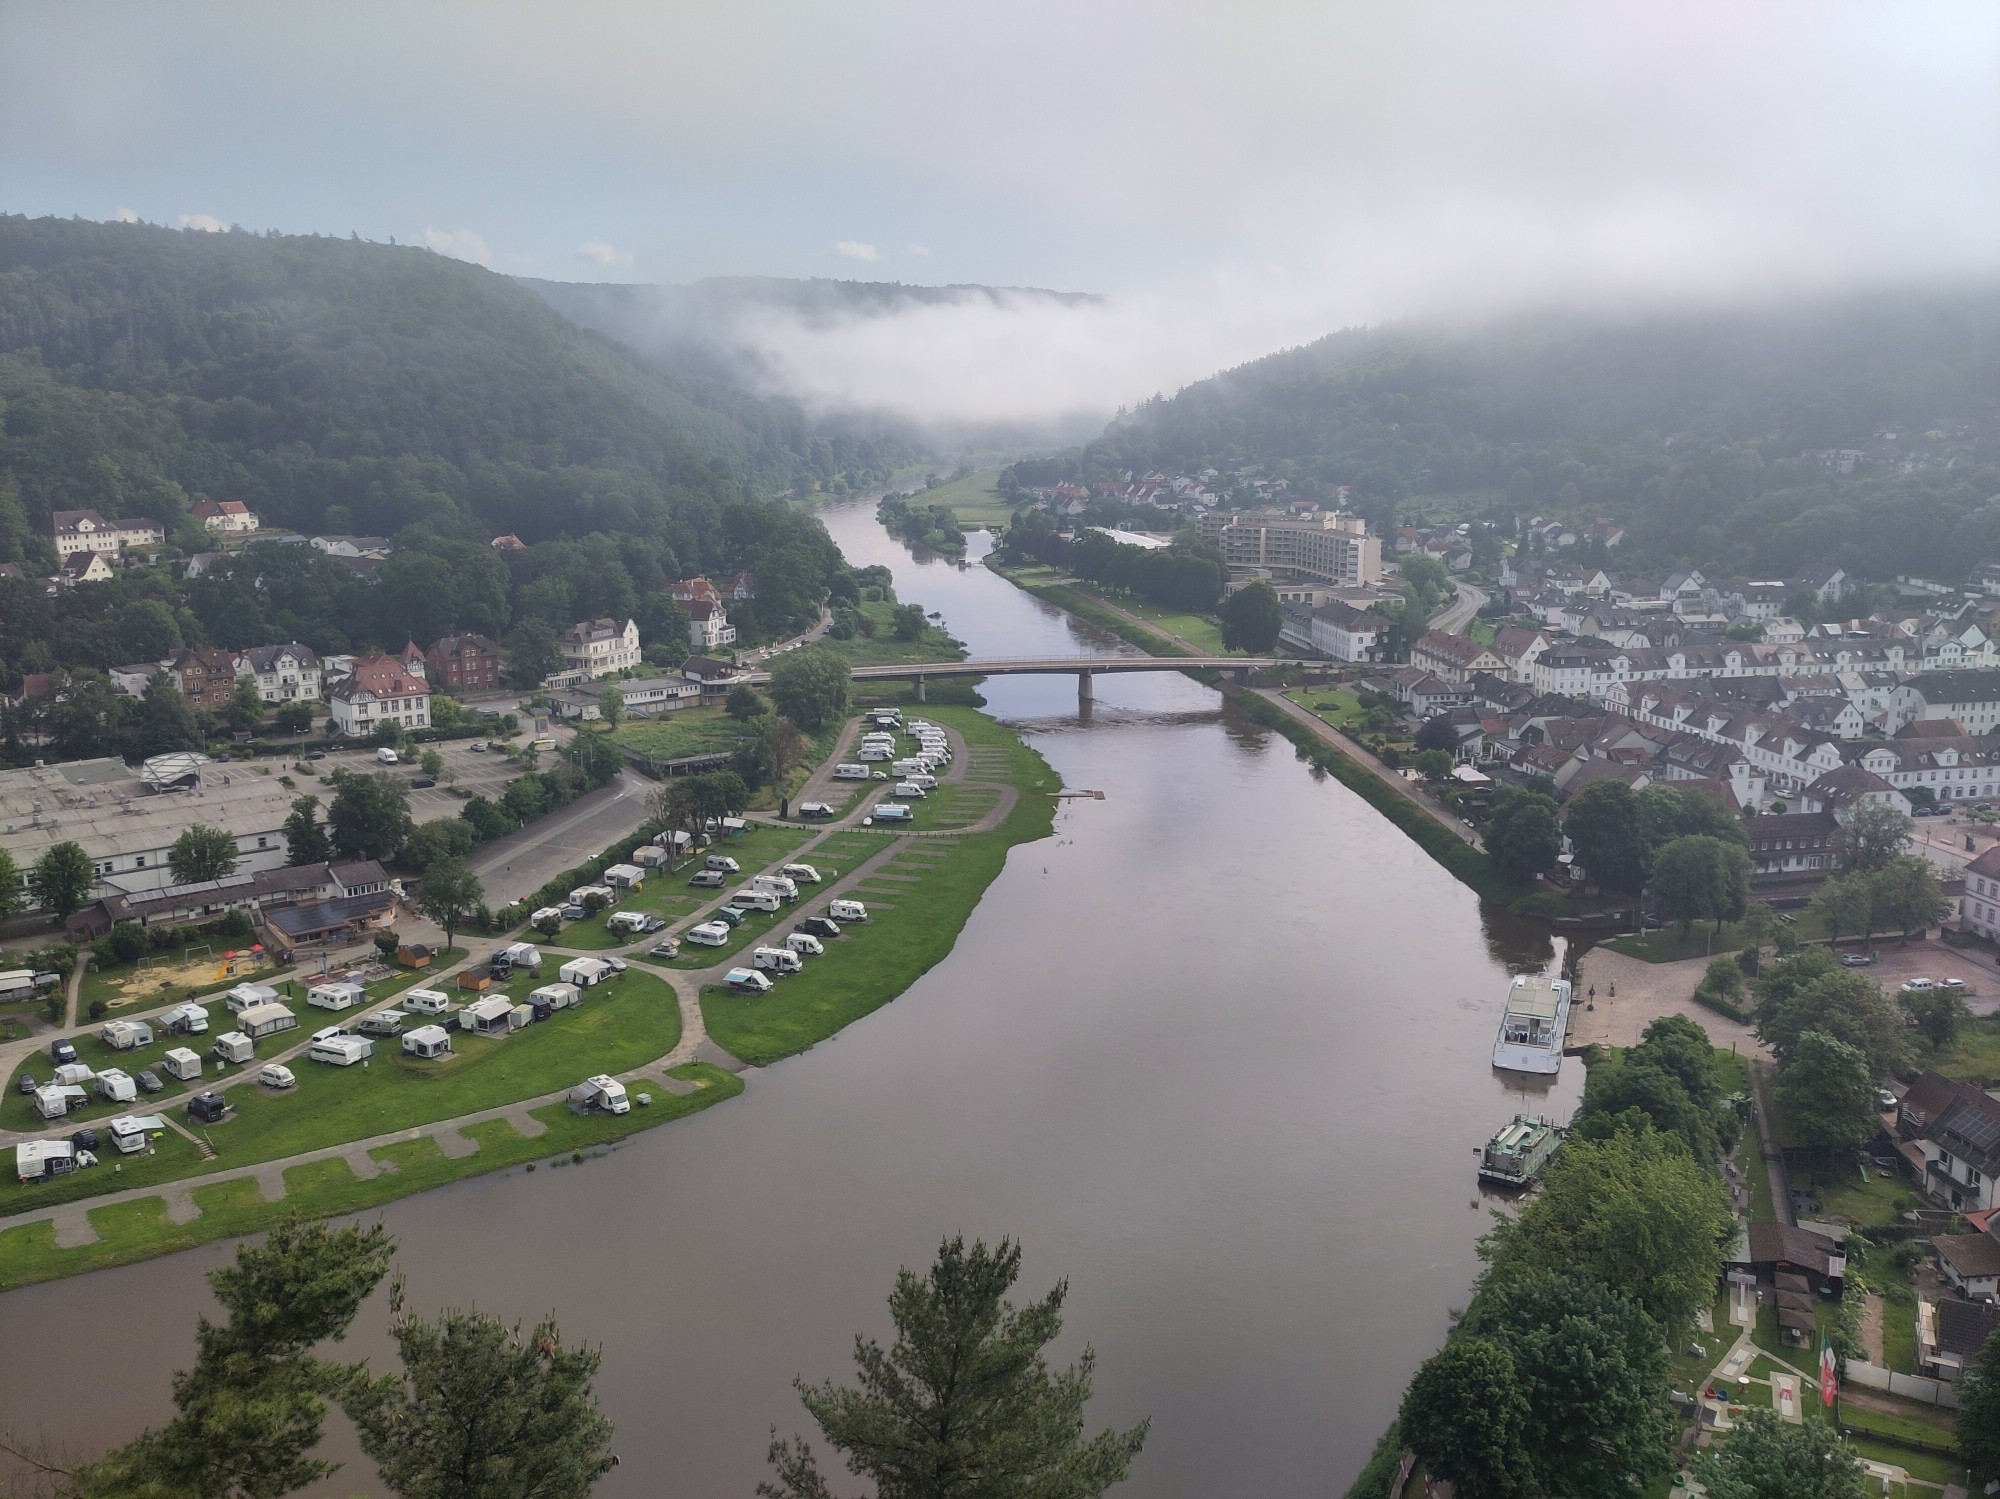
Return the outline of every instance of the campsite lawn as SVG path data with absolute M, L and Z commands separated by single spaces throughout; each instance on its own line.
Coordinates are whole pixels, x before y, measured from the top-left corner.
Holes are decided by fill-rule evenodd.
M 1058 779 L 1042 758 L 1001 725 L 969 709 L 932 707 L 930 715 L 962 732 L 970 748 L 1003 751 L 999 775 L 1022 790 L 1020 799 L 1001 826 L 992 832 L 922 842 L 925 861 L 910 861 L 899 853 L 889 872 L 914 875 L 917 882 L 896 888 L 892 908 L 872 909 L 870 922 L 848 926 L 822 957 L 807 959 L 804 972 L 782 978 L 763 996 L 740 996 L 721 986 L 705 987 L 700 1000 L 710 1037 L 737 1057 L 760 1066 L 804 1050 L 896 997 L 945 956 L 1013 845 L 1049 835 Z
M 356 1211 L 452 1181 L 519 1164 L 548 1161 L 551 1166 L 570 1167 L 579 1153 L 598 1151 L 644 1129 L 682 1118 L 742 1092 L 742 1080 L 721 1069 L 698 1063 L 675 1068 L 671 1075 L 696 1085 L 696 1092 L 683 1095 L 652 1089 L 653 1103 L 623 1116 L 576 1115 L 560 1102 L 534 1110 L 533 1117 L 548 1127 L 542 1135 L 527 1139 L 505 1120 L 486 1121 L 461 1132 L 480 1146 L 474 1155 L 447 1158 L 431 1136 L 382 1146 L 369 1153 L 386 1170 L 363 1182 L 343 1160 L 302 1164 L 285 1172 L 287 1195 L 281 1202 L 266 1202 L 256 1181 L 246 1177 L 194 1188 L 192 1195 L 201 1215 L 180 1226 L 168 1221 L 163 1198 L 153 1196 L 94 1209 L 89 1216 L 100 1240 L 74 1249 L 56 1248 L 52 1224 L 44 1220 L 0 1232 L 0 1289 L 130 1262 L 265 1228 L 292 1211 L 314 1218 Z
M 911 498 L 911 504 L 922 506 L 950 506 L 963 526 L 992 525 L 1003 529 L 1009 525 L 1017 505 L 1003 498 L 995 487 L 1000 470 L 995 468 L 982 470 L 918 493 Z
M 967 654 L 964 648 L 946 629 L 928 621 L 921 634 L 914 640 L 897 639 L 893 627 L 894 603 L 883 600 L 866 600 L 860 606 L 861 613 L 876 627 L 873 636 L 858 634 L 846 640 L 833 639 L 830 635 L 820 642 L 852 665 L 898 665 L 908 663 L 963 660 Z

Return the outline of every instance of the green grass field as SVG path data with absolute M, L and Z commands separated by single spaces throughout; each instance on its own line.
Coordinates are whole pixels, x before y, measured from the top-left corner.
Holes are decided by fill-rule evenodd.
M 966 651 L 945 629 L 929 622 L 916 640 L 900 640 L 895 635 L 892 622 L 895 605 L 886 601 L 868 600 L 861 605 L 861 612 L 876 625 L 874 636 L 856 635 L 844 641 L 827 636 L 822 644 L 853 665 L 883 665 L 964 659 Z
M 1220 655 L 1229 653 L 1223 645 L 1220 624 L 1207 617 L 1169 609 L 1130 597 L 1112 598 L 1082 583 L 1072 583 L 1076 591 L 1092 594 L 1104 602 L 1124 610 L 1160 627 L 1205 654 Z
M 1601 945 L 1614 951 L 1648 962 L 1670 962 L 1736 952 L 1748 945 L 1750 938 L 1740 924 L 1726 921 L 1718 933 L 1713 922 L 1696 922 L 1684 938 L 1678 923 L 1640 934 L 1628 934 L 1611 939 Z M 1828 935 L 1823 919 L 1816 911 L 1802 910 L 1794 913 L 1796 921 L 1791 930 L 1802 941 L 1822 941 Z
M 1956 1045 L 1932 1058 L 1932 1065 L 1941 1073 L 1954 1078 L 1987 1082 L 2000 1079 L 2000 1014 L 1973 1020 L 1962 1027 Z
M 944 505 L 953 509 L 963 527 L 970 528 L 977 525 L 994 525 L 1003 529 L 1009 524 L 1016 505 L 1003 499 L 994 487 L 1001 470 L 995 468 L 978 471 L 965 477 L 916 494 L 910 502 L 915 505 L 931 506 Z
M 918 882 L 896 888 L 893 909 L 871 910 L 872 921 L 849 927 L 821 958 L 808 959 L 804 973 L 780 979 L 771 993 L 751 998 L 713 987 L 702 992 L 703 1014 L 712 1039 L 736 1056 L 760 1066 L 804 1050 L 891 1000 L 948 954 L 962 927 L 1014 844 L 1049 835 L 1058 779 L 1042 758 L 1006 729 L 974 711 L 932 706 L 929 716 L 960 731 L 970 747 L 1004 752 L 1006 780 L 1022 789 L 1022 797 L 1003 825 L 993 832 L 925 843 L 926 859 L 894 859 L 895 873 L 915 875 Z
M 664 760 L 703 754 L 731 752 L 752 733 L 721 708 L 691 707 L 643 720 L 628 719 L 612 733 L 619 746 Z
M 1347 689 L 1315 688 L 1301 688 L 1283 694 L 1289 699 L 1313 713 L 1331 726 L 1344 732 L 1357 730 L 1364 712 L 1355 694 Z
M 345 1161 L 307 1163 L 284 1172 L 288 1195 L 278 1203 L 266 1203 L 256 1182 L 245 1177 L 195 1188 L 191 1194 L 202 1215 L 183 1225 L 170 1223 L 163 1198 L 149 1197 L 96 1209 L 89 1215 L 100 1240 L 72 1250 L 55 1247 L 53 1226 L 45 1220 L 0 1232 L 0 1289 L 108 1267 L 264 1229 L 289 1212 L 317 1218 L 357 1211 L 456 1180 L 510 1166 L 541 1161 L 568 1167 L 578 1153 L 594 1151 L 644 1130 L 682 1118 L 742 1092 L 741 1079 L 704 1063 L 674 1068 L 673 1076 L 695 1084 L 696 1092 L 684 1095 L 652 1090 L 653 1103 L 623 1116 L 576 1115 L 560 1102 L 532 1113 L 548 1130 L 535 1138 L 522 1137 L 506 1120 L 488 1121 L 462 1131 L 480 1145 L 476 1155 L 447 1158 L 432 1137 L 393 1143 L 369 1152 L 387 1170 L 367 1181 L 359 1179 Z

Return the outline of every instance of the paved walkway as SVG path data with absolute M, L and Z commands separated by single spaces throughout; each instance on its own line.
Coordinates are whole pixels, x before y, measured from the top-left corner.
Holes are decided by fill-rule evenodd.
M 1771 1053 L 1750 1027 L 1697 1004 L 1692 996 L 1708 965 L 1704 958 L 1654 965 L 1599 946 L 1582 955 L 1577 968 L 1577 998 L 1571 1009 L 1567 1047 L 1574 1049 L 1593 1044 L 1616 1048 L 1636 1045 L 1647 1025 L 1664 1014 L 1682 1015 L 1700 1025 L 1714 1045 L 1729 1047 L 1755 1059 L 1768 1059 Z

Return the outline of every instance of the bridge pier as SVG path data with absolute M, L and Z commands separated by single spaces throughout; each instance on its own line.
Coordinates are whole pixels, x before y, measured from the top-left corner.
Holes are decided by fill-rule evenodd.
M 919 703 L 927 702 L 926 695 L 925 676 L 919 672 L 913 679 L 914 700 Z
M 1251 678 L 1251 669 L 1247 667 L 1237 668 L 1233 673 L 1234 680 L 1241 686 L 1248 686 Z
M 1094 703 L 1094 690 L 1093 673 L 1087 669 L 1077 673 L 1079 711 L 1086 714 Z

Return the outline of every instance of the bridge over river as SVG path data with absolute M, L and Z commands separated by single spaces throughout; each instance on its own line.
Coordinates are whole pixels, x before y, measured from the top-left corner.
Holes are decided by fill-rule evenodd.
M 1164 657 L 1116 655 L 1013 658 L 855 666 L 850 670 L 853 681 L 909 680 L 914 683 L 916 700 L 925 701 L 925 681 L 935 678 L 1057 674 L 1076 674 L 1080 705 L 1093 701 L 1092 681 L 1096 674 L 1200 670 L 1228 671 L 1245 681 L 1251 672 L 1307 663 L 1305 658 L 1226 656 L 1186 656 Z M 755 672 L 741 678 L 754 686 L 769 682 L 769 672 Z

